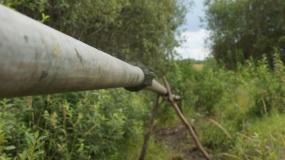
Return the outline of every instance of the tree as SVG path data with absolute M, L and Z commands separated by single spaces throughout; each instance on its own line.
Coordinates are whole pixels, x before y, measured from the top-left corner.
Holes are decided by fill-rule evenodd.
M 273 54 L 276 52 L 280 53 L 283 61 L 285 60 L 284 45 L 285 25 L 285 21 L 283 18 L 285 14 L 285 1 L 277 0 L 224 0 L 208 0 L 204 3 L 207 7 L 205 19 L 209 30 L 211 30 L 210 40 L 212 41 L 211 47 L 214 58 L 223 63 L 228 68 L 235 69 L 237 63 L 243 64 L 247 60 L 251 58 L 256 61 L 261 59 L 263 54 L 265 54 L 271 65 L 273 64 Z
M 88 44 L 105 52 L 126 61 L 140 61 L 151 68 L 158 70 L 164 68 L 166 59 L 174 55 L 173 48 L 179 45 L 175 36 L 177 28 L 184 22 L 184 18 L 187 10 L 180 0 L 162 0 L 158 1 L 150 0 L 114 0 L 110 1 L 94 0 L 85 0 L 81 1 L 67 0 L 57 1 L 59 0 L 39 0 L 35 1 L 21 0 L 4 0 L 4 4 L 8 5 L 13 8 L 35 19 L 42 20 L 42 13 L 49 16 L 49 19 L 45 21 L 46 24 Z

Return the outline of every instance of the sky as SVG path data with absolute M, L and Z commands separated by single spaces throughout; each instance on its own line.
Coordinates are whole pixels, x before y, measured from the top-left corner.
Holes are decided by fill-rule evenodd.
M 183 31 L 181 35 L 184 39 L 185 40 L 182 44 L 182 45 L 174 49 L 178 52 L 182 59 L 186 59 L 189 58 L 197 60 L 204 60 L 209 54 L 209 49 L 205 46 L 204 42 L 210 32 L 205 29 L 205 27 L 202 27 L 202 23 L 199 19 L 205 15 L 204 11 L 205 9 L 203 4 L 203 0 L 192 0 L 193 1 L 193 5 L 189 12 L 187 13 L 186 18 L 186 23 L 182 28 L 186 29 Z M 190 0 L 185 0 L 185 2 L 189 2 Z

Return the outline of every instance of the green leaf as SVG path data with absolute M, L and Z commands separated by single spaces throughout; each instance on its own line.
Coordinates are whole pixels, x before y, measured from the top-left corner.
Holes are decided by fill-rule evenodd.
M 4 148 L 6 149 L 4 150 L 8 150 L 6 151 L 11 150 L 12 150 L 16 148 L 15 146 L 8 146 Z
M 32 146 L 33 145 L 35 141 L 34 137 L 30 134 L 26 132 L 25 135 L 26 135 L 26 139 L 28 143 L 28 146 Z
M 43 142 L 36 143 L 38 144 L 36 145 L 35 149 L 39 149 L 45 142 L 44 140 Z
M 37 155 L 45 153 L 43 150 L 41 150 L 36 152 L 33 154 Z
M 37 139 L 39 135 L 39 131 L 37 131 L 34 133 L 34 137 Z
M 47 136 L 42 136 L 37 139 L 39 141 L 43 139 L 47 138 Z

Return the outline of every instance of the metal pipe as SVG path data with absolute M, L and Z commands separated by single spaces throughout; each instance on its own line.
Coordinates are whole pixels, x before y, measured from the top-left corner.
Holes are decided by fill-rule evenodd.
M 169 98 L 169 96 L 166 88 L 156 81 L 154 80 L 153 79 L 152 84 L 151 86 L 147 86 L 145 89 L 158 93 L 161 95 L 167 97 L 165 98 Z M 182 98 L 178 95 L 172 94 L 172 98 L 176 101 L 182 100 L 180 99 Z
M 81 42 L 71 37 L 6 7 L 0 4 L 0 94 L 0 98 L 9 97 L 33 95 L 57 93 L 89 90 L 120 87 L 134 87 L 142 84 L 145 77 L 144 72 L 140 68 L 129 64 Z M 166 94 L 166 89 L 153 79 L 153 84 L 146 89 L 162 94 Z
M 154 92 L 158 93 L 162 95 L 166 95 L 167 93 L 167 89 L 159 83 L 157 81 L 153 80 L 152 83 L 152 85 L 151 86 L 147 86 L 146 89 L 147 89 Z

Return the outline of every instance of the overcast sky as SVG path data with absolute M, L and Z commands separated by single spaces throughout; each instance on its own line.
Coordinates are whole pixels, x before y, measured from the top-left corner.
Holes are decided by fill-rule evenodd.
M 197 60 L 204 60 L 209 54 L 209 50 L 204 44 L 204 42 L 207 37 L 209 32 L 204 28 L 202 26 L 201 20 L 199 19 L 205 15 L 204 10 L 203 0 L 193 0 L 193 5 L 189 12 L 187 13 L 186 18 L 186 24 L 182 27 L 186 30 L 182 33 L 183 38 L 184 36 L 185 42 L 179 47 L 175 48 L 175 50 L 179 53 L 182 58 L 189 58 Z M 190 1 L 192 0 L 185 0 L 186 3 Z

